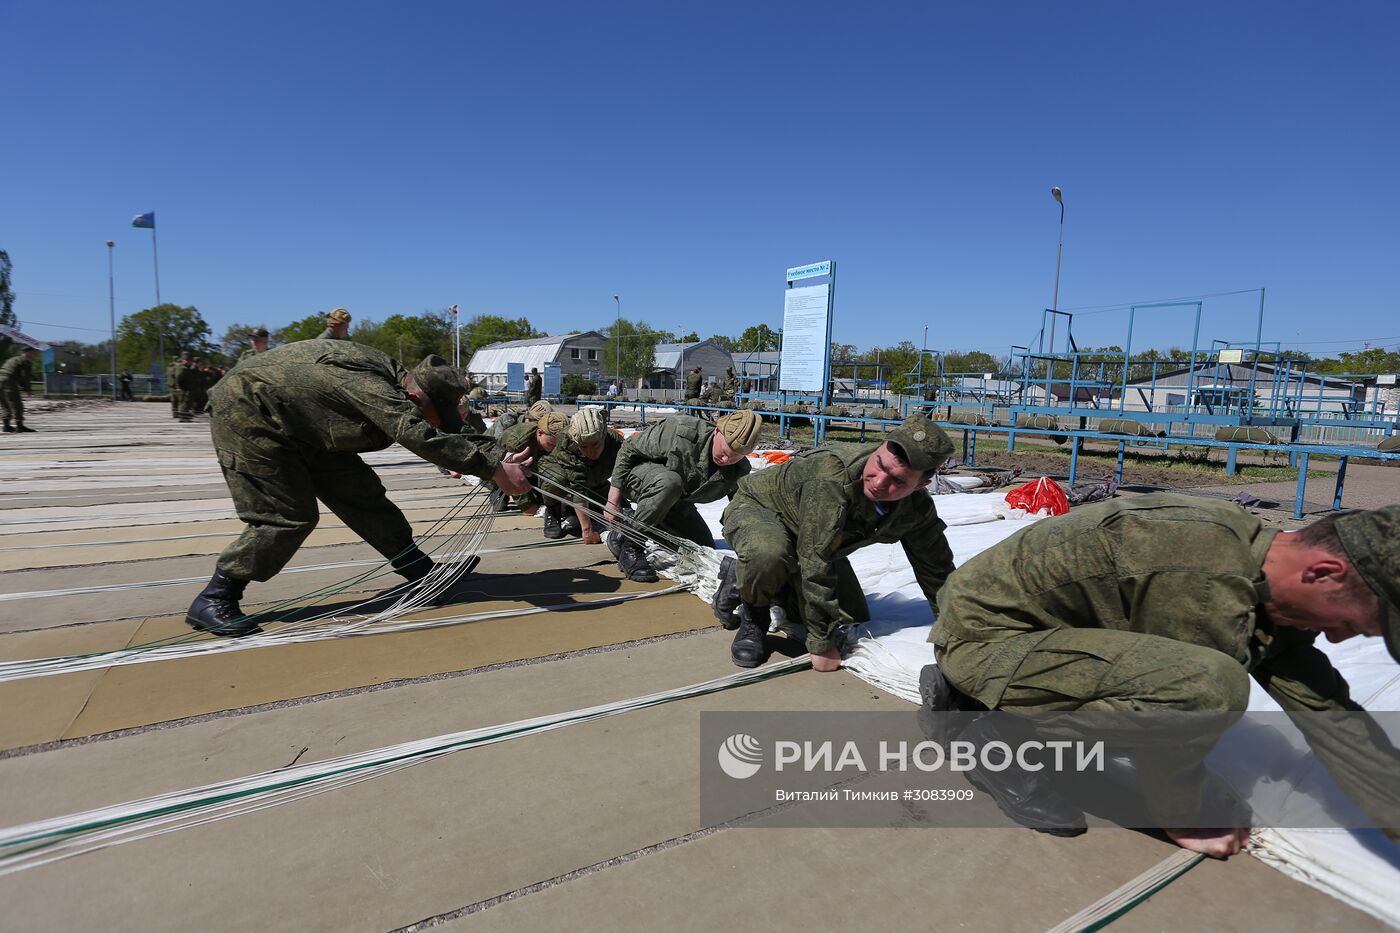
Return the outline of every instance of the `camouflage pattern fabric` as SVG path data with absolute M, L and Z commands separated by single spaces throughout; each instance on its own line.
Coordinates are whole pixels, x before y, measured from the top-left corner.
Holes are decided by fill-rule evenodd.
M 738 579 L 741 597 L 750 605 L 770 605 L 786 588 L 792 594 L 789 602 L 807 628 L 807 648 L 815 653 L 832 650 L 837 626 L 869 619 L 863 591 L 846 558 L 856 550 L 873 543 L 901 543 L 925 597 L 932 605 L 954 567 L 951 549 L 931 498 L 921 490 L 897 502 L 882 503 L 888 510 L 882 517 L 863 491 L 862 474 L 867 460 L 881 445 L 832 444 L 828 447 L 804 452 L 784 463 L 747 476 L 723 516 L 724 536 L 738 554 Z
M 266 581 L 284 566 L 317 523 L 317 498 L 385 557 L 392 557 L 412 544 L 411 531 L 401 512 L 389 501 L 375 472 L 355 454 L 387 448 L 395 442 L 437 466 L 489 480 L 499 464 L 500 451 L 488 437 L 441 433 L 426 422 L 399 382 L 405 370 L 388 356 L 371 348 L 343 341 L 300 341 L 276 348 L 240 364 L 213 388 L 212 434 L 216 453 L 239 515 L 246 525 L 241 537 L 222 552 L 217 565 L 229 576 L 244 580 Z
M 1168 493 L 1091 504 L 1038 523 L 969 560 L 953 574 L 939 596 L 940 615 L 931 636 L 940 668 L 955 687 L 990 707 L 1013 710 L 1147 712 L 1241 712 L 1248 707 L 1250 674 L 1287 711 L 1337 712 L 1358 710 L 1345 682 L 1314 643 L 1315 633 L 1272 625 L 1261 608 L 1271 597 L 1261 565 L 1277 532 L 1232 503 Z M 1299 719 L 1307 739 L 1338 780 L 1358 801 L 1396 792 L 1373 786 L 1372 776 L 1394 773 L 1395 761 L 1376 749 L 1359 720 L 1339 717 L 1325 733 Z M 1149 799 L 1160 794 L 1164 809 L 1191 805 L 1186 795 L 1199 793 L 1199 776 L 1164 773 L 1138 761 Z M 1233 718 L 1222 715 L 1216 732 L 1198 737 L 1203 755 Z

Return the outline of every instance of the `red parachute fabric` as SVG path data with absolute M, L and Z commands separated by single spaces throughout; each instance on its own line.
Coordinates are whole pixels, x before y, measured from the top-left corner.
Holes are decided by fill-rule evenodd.
M 1006 502 L 1014 508 L 1024 509 L 1029 513 L 1043 512 L 1048 515 L 1061 515 L 1067 513 L 1070 507 L 1066 495 L 1058 483 L 1047 477 L 1041 477 L 1010 490 L 1006 495 Z

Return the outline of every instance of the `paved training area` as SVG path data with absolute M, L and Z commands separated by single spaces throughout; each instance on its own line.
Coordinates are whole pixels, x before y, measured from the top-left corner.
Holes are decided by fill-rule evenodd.
M 853 927 L 988 930 L 1048 930 L 1179 851 L 1161 838 L 1112 827 L 1064 840 L 1016 828 L 976 830 L 894 826 L 871 829 L 785 829 L 701 824 L 698 800 L 699 714 L 707 710 L 892 710 L 914 715 L 914 706 L 843 673 L 800 673 L 473 748 L 306 799 L 89 853 L 0 877 L 5 930 L 387 930 L 441 926 L 455 930 L 833 929 Z M 623 580 L 605 547 L 543 540 L 539 521 L 512 513 L 494 520 L 477 570 L 414 620 L 481 616 L 512 608 L 523 613 L 418 630 L 282 645 L 0 683 L 0 828 L 399 743 L 635 698 L 733 674 L 726 634 L 695 595 Z M 238 529 L 210 444 L 207 421 L 177 424 L 165 404 L 36 404 L 28 420 L 39 433 L 4 436 L 0 451 L 0 661 L 106 651 L 184 635 L 183 612 Z M 1124 931 L 1251 925 L 1278 930 L 1380 930 L 1381 923 L 1246 856 L 1200 864 L 1113 924 Z M 286 573 L 249 589 L 244 608 L 272 605 L 355 578 L 380 559 L 331 515 L 326 516 Z M 419 533 L 474 490 L 396 447 L 368 457 Z M 363 581 L 327 597 L 324 606 L 350 605 L 395 583 L 393 576 Z

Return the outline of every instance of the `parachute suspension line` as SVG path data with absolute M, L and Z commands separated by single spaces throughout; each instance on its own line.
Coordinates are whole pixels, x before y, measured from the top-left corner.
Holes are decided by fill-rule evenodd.
M 0 830 L 0 877 L 106 848 L 277 806 L 394 772 L 455 753 L 760 682 L 809 668 L 811 659 L 803 657 L 683 687 L 621 701 L 394 745 L 356 754 L 281 769 L 26 824 Z

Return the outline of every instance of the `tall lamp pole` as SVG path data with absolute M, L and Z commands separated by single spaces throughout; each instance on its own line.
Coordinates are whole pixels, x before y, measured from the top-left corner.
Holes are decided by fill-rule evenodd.
M 1052 311 L 1057 313 L 1058 307 L 1058 291 L 1060 279 L 1064 225 L 1064 209 L 1063 194 L 1061 188 L 1057 186 L 1051 188 L 1052 196 L 1060 206 L 1059 237 L 1058 241 L 1054 290 L 1052 300 Z M 1058 314 L 1052 313 L 1050 337 L 1050 353 L 1055 353 L 1054 340 L 1055 330 Z
M 1064 210 L 1063 193 L 1060 187 L 1054 186 L 1051 190 L 1052 196 L 1060 206 L 1059 238 L 1057 248 L 1055 282 L 1052 300 L 1052 312 L 1058 312 L 1058 291 L 1060 278 L 1064 225 Z M 1055 352 L 1055 335 L 1058 313 L 1051 313 L 1049 351 L 1052 357 Z M 1047 359 L 1046 363 L 1047 369 L 1047 396 L 1053 394 L 1053 359 Z M 1047 397 L 1046 402 L 1049 404 L 1051 398 Z
M 620 328 L 620 296 L 614 293 L 613 297 L 616 303 L 617 310 L 616 317 L 616 322 L 614 331 L 615 349 L 615 366 L 616 372 L 615 377 L 619 393 L 622 391 L 621 379 L 620 375 L 622 350 Z
M 108 240 L 106 244 L 108 248 L 109 266 L 109 321 L 111 332 L 111 347 L 112 393 L 113 400 L 117 401 L 117 379 L 115 341 L 115 319 L 113 259 L 114 241 Z

